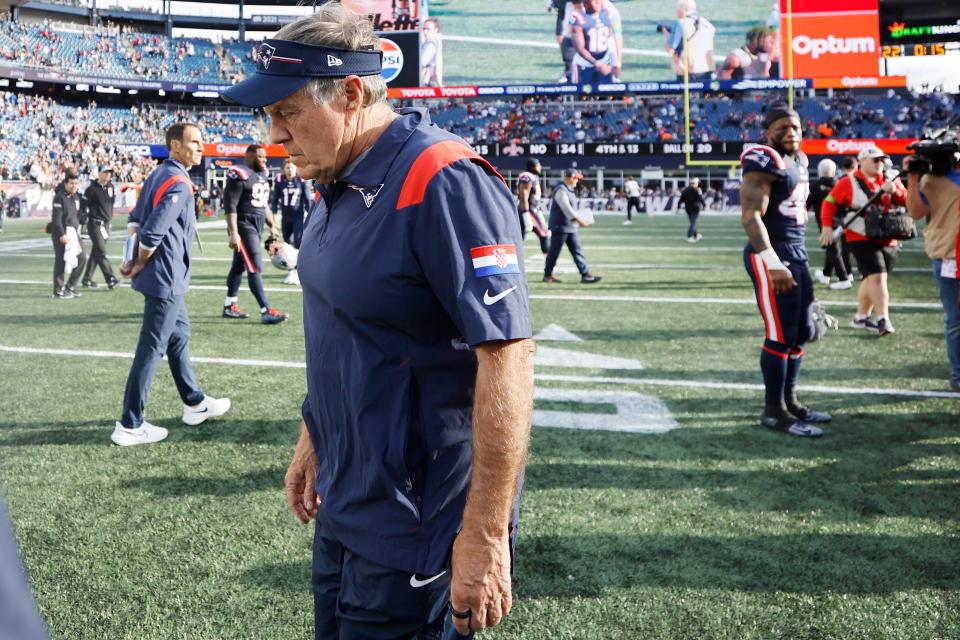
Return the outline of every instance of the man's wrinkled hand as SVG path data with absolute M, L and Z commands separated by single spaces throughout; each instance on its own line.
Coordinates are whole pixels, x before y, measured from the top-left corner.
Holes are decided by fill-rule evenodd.
M 450 603 L 452 608 L 461 611 L 470 611 L 470 618 L 451 617 L 459 635 L 467 635 L 471 630 L 476 631 L 499 624 L 503 617 L 509 614 L 512 604 L 511 566 L 509 538 L 506 533 L 501 537 L 493 538 L 461 531 L 452 546 Z
M 230 249 L 235 250 L 239 250 L 240 242 L 240 236 L 238 232 L 233 232 L 228 234 L 228 245 Z
M 128 262 L 123 262 L 120 266 L 119 270 L 121 275 L 126 278 L 132 278 L 143 269 L 143 264 L 138 260 Z
M 294 514 L 301 523 L 306 524 L 317 515 L 318 508 L 321 502 L 315 491 L 315 485 L 318 468 L 316 457 L 308 436 L 305 447 L 303 437 L 298 444 L 285 476 L 284 482 L 288 504 Z

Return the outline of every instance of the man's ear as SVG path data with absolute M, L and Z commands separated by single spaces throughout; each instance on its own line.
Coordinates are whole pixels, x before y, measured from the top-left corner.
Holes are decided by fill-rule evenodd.
M 363 83 L 360 77 L 355 75 L 351 75 L 343 79 L 343 92 L 345 99 L 345 110 L 358 110 L 364 106 L 364 100 L 365 100 Z

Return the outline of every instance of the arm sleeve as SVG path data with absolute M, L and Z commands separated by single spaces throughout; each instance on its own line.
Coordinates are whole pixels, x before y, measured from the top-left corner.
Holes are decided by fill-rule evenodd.
M 176 182 L 164 193 L 160 201 L 141 226 L 139 242 L 142 249 L 155 249 L 169 230 L 171 226 L 181 213 L 184 207 L 189 207 L 193 199 L 191 189 L 181 182 Z
M 282 189 L 280 180 L 277 179 L 273 181 L 272 195 L 270 205 L 272 211 L 279 211 L 282 200 Z
M 522 238 L 511 194 L 501 180 L 470 160 L 460 160 L 441 170 L 430 182 L 423 203 L 411 211 L 410 242 L 414 254 L 432 291 L 468 343 L 474 345 L 488 341 L 526 338 L 532 335 L 522 249 Z
M 852 184 L 849 177 L 844 177 L 835 185 L 829 194 L 824 200 L 821 206 L 821 223 L 825 229 L 833 226 L 835 216 L 841 206 L 847 207 L 852 201 Z
M 671 32 L 669 42 L 669 47 L 676 51 L 682 49 L 683 39 L 683 22 L 679 20 L 674 23 Z
M 58 194 L 53 198 L 51 218 L 50 229 L 51 234 L 57 237 L 62 236 L 65 231 L 63 219 L 65 214 L 64 203 Z
M 558 189 L 554 197 L 554 199 L 567 219 L 572 220 L 576 218 L 576 213 L 570 203 L 568 194 L 562 189 Z
M 224 191 L 224 209 L 226 214 L 236 214 L 238 205 L 243 191 L 243 183 L 238 180 L 228 179 Z
M 896 205 L 901 206 L 906 206 L 907 189 L 899 178 L 894 183 L 895 190 L 891 198 L 892 202 Z

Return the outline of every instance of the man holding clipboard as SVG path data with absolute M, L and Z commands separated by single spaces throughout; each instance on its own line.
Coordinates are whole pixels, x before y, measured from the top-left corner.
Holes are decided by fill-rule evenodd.
M 564 244 L 568 247 L 581 277 L 581 284 L 592 284 L 600 281 L 601 277 L 590 273 L 581 249 L 578 228 L 587 226 L 593 222 L 592 212 L 578 210 L 579 200 L 576 195 L 575 189 L 582 175 L 576 168 L 563 169 L 562 181 L 556 184 L 552 192 L 549 225 L 551 240 L 548 254 L 545 263 L 543 282 L 550 283 L 561 283 L 552 273 Z
M 163 356 L 167 356 L 171 372 L 184 405 L 182 419 L 185 424 L 195 426 L 210 418 L 222 415 L 230 408 L 230 400 L 208 397 L 200 389 L 189 355 L 190 324 L 184 298 L 189 289 L 191 255 L 196 228 L 193 188 L 188 171 L 202 160 L 203 146 L 201 133 L 196 124 L 178 123 L 166 129 L 166 141 L 171 156 L 157 167 L 146 180 L 136 206 L 130 216 L 121 274 L 132 279 L 132 287 L 145 297 L 143 321 L 135 356 L 126 385 L 121 418 L 116 424 L 111 440 L 120 447 L 159 442 L 168 436 L 167 430 L 149 423 L 144 419 L 144 411 L 154 376 Z

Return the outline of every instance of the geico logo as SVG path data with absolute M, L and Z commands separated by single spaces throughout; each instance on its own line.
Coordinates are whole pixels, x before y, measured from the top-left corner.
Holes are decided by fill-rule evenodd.
M 246 145 L 240 144 L 236 144 L 218 143 L 216 146 L 216 153 L 220 155 L 242 155 L 245 153 Z
M 863 148 L 876 146 L 875 142 L 868 140 L 842 140 L 832 139 L 827 142 L 826 148 L 828 152 L 840 154 L 858 152 Z
M 806 35 L 801 35 L 794 38 L 792 47 L 794 52 L 799 55 L 810 55 L 813 59 L 817 59 L 824 54 L 872 53 L 876 51 L 876 44 L 873 38 L 863 37 L 838 38 L 830 35 L 825 38 L 812 38 Z

